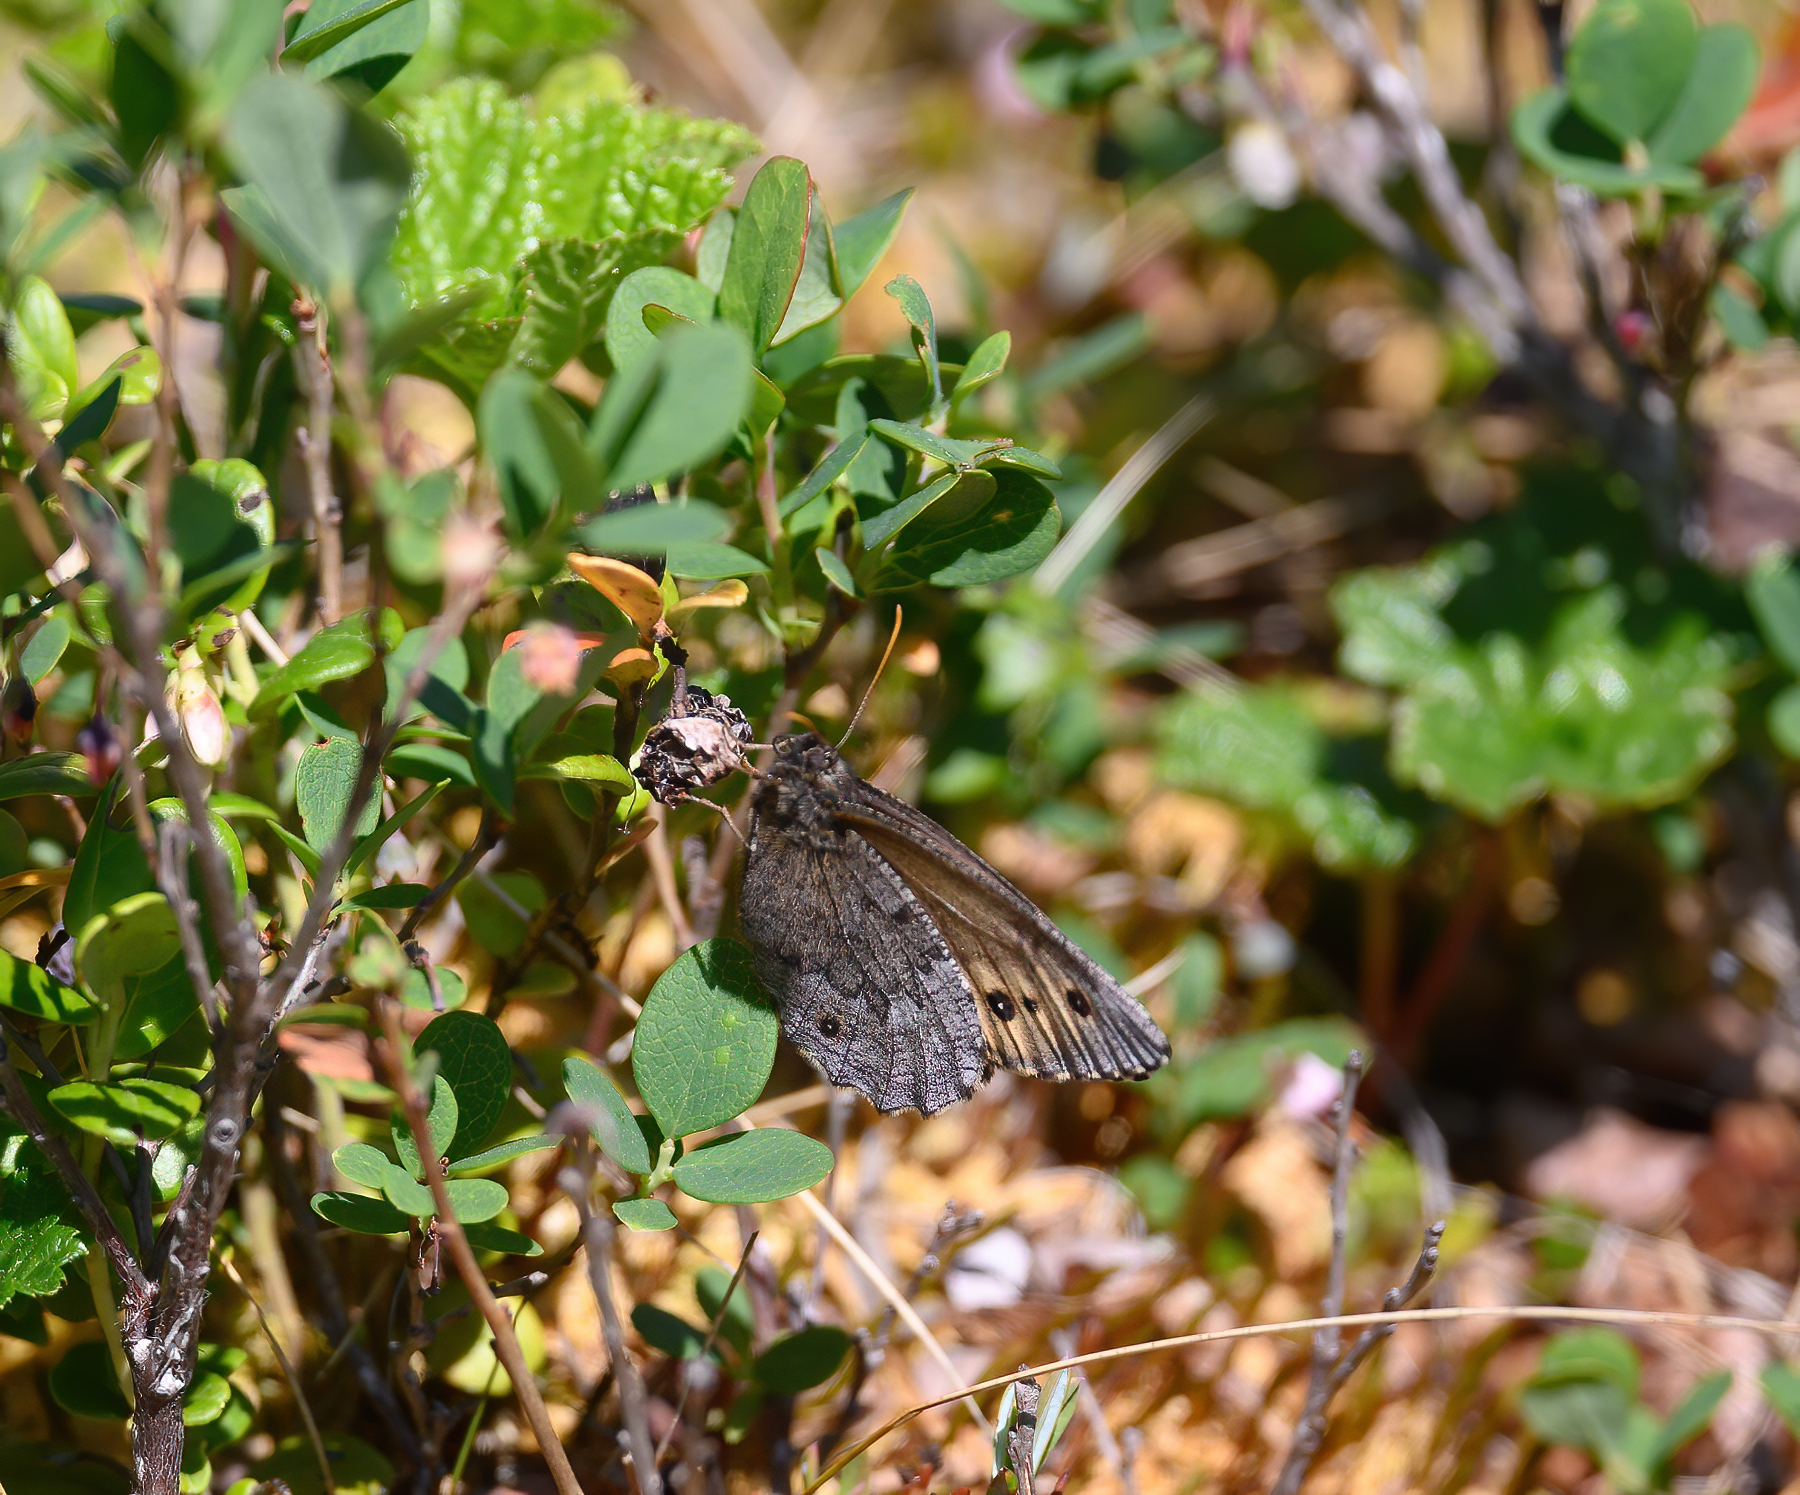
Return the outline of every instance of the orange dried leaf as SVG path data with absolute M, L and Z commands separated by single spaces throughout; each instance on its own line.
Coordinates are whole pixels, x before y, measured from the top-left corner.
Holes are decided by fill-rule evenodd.
M 624 561 L 611 557 L 576 554 L 568 557 L 571 570 L 615 605 L 633 622 L 642 637 L 648 639 L 651 629 L 663 616 L 665 603 L 661 587 L 648 574 Z
M 735 608 L 743 605 L 749 596 L 747 584 L 741 579 L 731 578 L 706 591 L 683 598 L 668 610 L 668 618 L 672 625 L 679 624 L 696 611 L 705 608 Z
M 622 651 L 614 657 L 606 672 L 608 680 L 623 688 L 627 688 L 653 680 L 660 671 L 660 663 L 655 656 L 646 649 L 634 648 Z

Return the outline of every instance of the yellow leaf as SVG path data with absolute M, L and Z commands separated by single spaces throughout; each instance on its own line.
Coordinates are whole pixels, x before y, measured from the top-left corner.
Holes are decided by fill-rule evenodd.
M 655 624 L 662 618 L 665 606 L 662 591 L 657 582 L 640 569 L 616 558 L 575 554 L 568 557 L 569 564 L 575 574 L 592 586 L 622 611 L 637 628 L 641 637 L 647 641 Z

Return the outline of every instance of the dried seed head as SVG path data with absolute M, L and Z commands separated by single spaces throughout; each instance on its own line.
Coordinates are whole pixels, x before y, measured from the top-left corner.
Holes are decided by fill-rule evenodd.
M 666 717 L 647 733 L 635 770 L 636 777 L 658 802 L 677 804 L 700 789 L 718 782 L 742 767 L 744 746 L 754 739 L 748 720 L 724 695 L 717 696 L 692 685 L 687 690 L 688 708 L 686 715 Z

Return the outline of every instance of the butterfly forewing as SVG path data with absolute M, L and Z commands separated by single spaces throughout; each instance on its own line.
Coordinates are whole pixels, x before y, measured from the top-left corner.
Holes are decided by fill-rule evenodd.
M 954 960 L 931 920 L 890 865 L 853 834 L 828 850 L 759 829 L 746 868 L 739 917 L 761 981 L 778 1000 L 783 1033 L 832 1083 L 855 1087 L 885 1113 L 913 1108 L 929 1115 L 969 1096 L 986 1077 L 979 1026 Z
M 1141 1005 L 1059 931 L 1042 911 L 978 856 L 919 811 L 865 784 L 855 803 L 842 809 L 843 820 L 880 853 L 927 911 L 966 977 L 990 1053 L 997 1065 L 1028 1075 L 1054 1080 L 1142 1078 L 1168 1060 L 1168 1041 Z

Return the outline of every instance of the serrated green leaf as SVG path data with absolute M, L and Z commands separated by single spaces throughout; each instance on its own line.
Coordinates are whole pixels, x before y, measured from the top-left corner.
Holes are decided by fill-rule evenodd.
M 614 1202 L 612 1209 L 615 1217 L 630 1228 L 643 1231 L 661 1231 L 676 1228 L 679 1222 L 671 1209 L 662 1200 L 654 1198 L 638 1198 Z
M 434 1051 L 438 1056 L 438 1073 L 453 1089 L 460 1113 L 453 1138 L 442 1155 L 455 1159 L 470 1155 L 485 1143 L 506 1104 L 512 1088 L 512 1053 L 496 1022 L 483 1014 L 460 1011 L 443 1014 L 427 1025 L 414 1041 L 415 1052 L 421 1056 Z
M 551 378 L 567 361 L 611 331 L 611 308 L 633 274 L 664 259 L 677 241 L 677 233 L 667 229 L 652 229 L 595 243 L 567 237 L 539 245 L 523 260 L 520 272 L 525 314 L 511 350 L 512 362 L 545 378 Z
M 605 1154 L 626 1171 L 641 1176 L 650 1174 L 653 1164 L 651 1153 L 634 1114 L 611 1078 L 584 1056 L 574 1055 L 564 1060 L 563 1075 L 565 1089 L 571 1101 L 591 1112 L 589 1127 L 595 1142 Z
M 791 1130 L 764 1128 L 711 1141 L 685 1154 L 674 1165 L 674 1181 L 691 1196 L 713 1203 L 736 1204 L 763 1202 L 785 1198 L 819 1183 L 830 1171 L 834 1161 L 829 1146 Z
M 65 1265 L 85 1253 L 87 1243 L 83 1230 L 65 1216 L 70 1204 L 67 1187 L 35 1146 L 21 1144 L 16 1162 L 8 1169 L 0 1169 L 0 1309 L 16 1294 L 45 1298 L 63 1286 Z
M 736 1117 L 759 1097 L 773 1064 L 778 1028 L 777 1014 L 757 983 L 748 948 L 733 940 L 715 939 L 698 944 L 682 954 L 655 983 L 644 1005 L 635 1034 L 632 1060 L 637 1089 L 666 1136 L 676 1137 L 711 1128 Z

